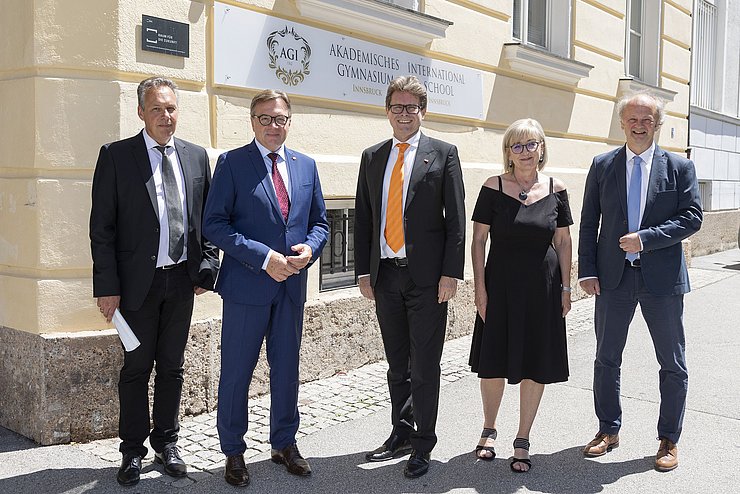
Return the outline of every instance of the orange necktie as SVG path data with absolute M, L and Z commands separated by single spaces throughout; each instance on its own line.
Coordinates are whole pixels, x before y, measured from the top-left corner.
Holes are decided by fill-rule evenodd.
M 394 252 L 398 252 L 404 244 L 403 213 L 403 194 L 404 172 L 404 155 L 406 150 L 410 145 L 406 143 L 398 143 L 399 153 L 391 175 L 388 193 L 386 216 L 385 237 L 387 244 Z

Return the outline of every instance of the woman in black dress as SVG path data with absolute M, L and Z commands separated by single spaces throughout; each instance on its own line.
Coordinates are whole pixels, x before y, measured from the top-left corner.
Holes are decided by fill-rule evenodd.
M 506 130 L 503 140 L 504 174 L 488 178 L 481 189 L 473 215 L 472 263 L 474 272 L 476 316 L 470 359 L 471 368 L 480 377 L 485 426 L 475 453 L 480 460 L 492 460 L 495 456 L 496 421 L 507 378 L 509 384 L 520 384 L 520 419 L 510 467 L 514 472 L 527 472 L 531 466 L 529 455 L 529 435 L 546 383 L 567 381 L 568 375 L 565 317 L 571 307 L 570 291 L 571 243 L 569 228 L 572 222 L 567 193 L 563 182 L 540 173 L 548 159 L 543 128 L 535 119 L 523 119 L 515 122 Z M 484 253 L 490 236 L 491 248 L 486 262 Z

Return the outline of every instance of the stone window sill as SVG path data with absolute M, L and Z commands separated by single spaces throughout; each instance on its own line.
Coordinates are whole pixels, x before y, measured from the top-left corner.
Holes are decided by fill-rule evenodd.
M 567 85 L 574 86 L 583 78 L 588 76 L 593 66 L 556 55 L 543 49 L 516 42 L 514 43 L 505 43 L 502 57 L 511 70 L 527 75 Z
M 314 20 L 340 25 L 349 30 L 363 32 L 371 35 L 417 46 L 425 46 L 435 39 L 444 37 L 446 28 L 450 26 L 452 22 L 379 0 L 296 0 L 296 4 L 301 15 Z
M 626 77 L 619 80 L 617 94 L 617 98 L 619 99 L 628 94 L 648 90 L 667 103 L 673 102 L 677 92 L 650 85 L 646 83 L 631 77 Z

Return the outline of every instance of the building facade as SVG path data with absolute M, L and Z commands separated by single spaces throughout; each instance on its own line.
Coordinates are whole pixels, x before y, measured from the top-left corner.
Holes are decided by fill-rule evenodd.
M 740 21 L 740 0 L 694 0 L 692 71 L 689 116 L 689 149 L 696 164 L 708 231 L 712 231 L 711 243 L 727 248 L 737 241 L 737 226 L 740 221 L 740 57 L 740 31 L 734 28 Z M 728 224 L 736 226 L 731 232 L 720 226 Z M 706 234 L 703 238 L 710 239 Z
M 92 296 L 88 225 L 91 179 L 99 146 L 137 133 L 143 127 L 136 115 L 136 85 L 148 75 L 172 77 L 180 87 L 178 136 L 208 148 L 213 163 L 220 152 L 250 142 L 249 107 L 251 97 L 266 86 L 286 90 L 293 100 L 293 121 L 287 145 L 316 158 L 332 225 L 331 240 L 318 266 L 311 268 L 301 378 L 312 379 L 383 358 L 373 309 L 354 286 L 352 222 L 358 160 L 363 149 L 392 135 L 382 106 L 388 78 L 414 72 L 427 86 L 431 102 L 422 130 L 457 146 L 462 162 L 470 215 L 482 182 L 502 170 L 501 141 L 504 129 L 517 118 L 531 117 L 541 121 L 548 137 L 549 173 L 567 182 L 575 220 L 579 217 L 583 186 L 592 157 L 624 143 L 614 103 L 626 92 L 650 88 L 666 101 L 667 117 L 658 142 L 670 152 L 685 153 L 688 146 L 693 2 L 689 0 L 226 0 L 2 0 L 3 49 L 0 53 L 0 290 L 0 424 L 45 444 L 115 435 L 117 420 L 116 384 L 121 352 L 115 333 L 101 319 Z M 186 362 L 183 413 L 199 413 L 214 409 L 217 399 L 220 298 L 210 293 L 197 299 Z M 474 313 L 471 283 L 465 283 L 451 307 L 450 335 L 470 332 Z M 189 40 L 150 25 L 148 16 L 185 24 Z M 164 53 L 143 48 L 153 43 L 167 48 Z M 257 375 L 253 393 L 266 390 Z M 577 223 L 571 230 L 577 243 Z

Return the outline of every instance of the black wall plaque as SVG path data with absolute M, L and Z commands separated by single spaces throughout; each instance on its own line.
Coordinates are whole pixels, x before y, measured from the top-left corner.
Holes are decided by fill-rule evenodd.
M 170 20 L 144 15 L 142 15 L 142 50 L 157 52 L 189 58 L 189 24 L 182 23 Z

